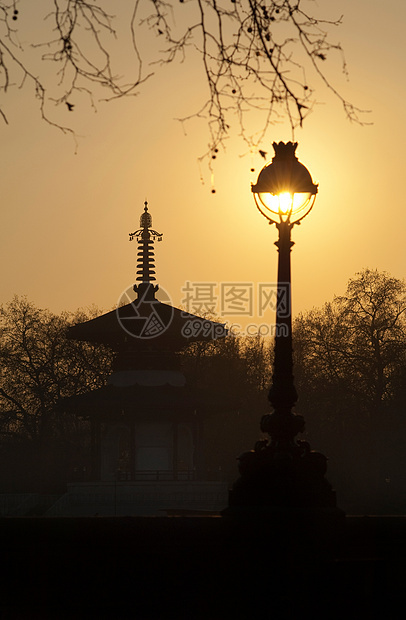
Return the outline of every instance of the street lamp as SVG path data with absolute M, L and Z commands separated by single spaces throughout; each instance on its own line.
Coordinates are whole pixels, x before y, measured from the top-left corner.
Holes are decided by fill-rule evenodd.
M 325 477 L 327 458 L 320 453 L 311 450 L 307 441 L 296 440 L 296 435 L 304 430 L 304 417 L 292 411 L 297 399 L 293 375 L 291 301 L 291 277 L 290 254 L 292 246 L 291 235 L 292 227 L 303 219 L 313 207 L 318 189 L 306 167 L 298 161 L 295 155 L 297 143 L 273 143 L 275 155 L 271 162 L 262 169 L 252 190 L 256 204 L 261 213 L 278 229 L 279 237 L 275 244 L 278 249 L 278 278 L 274 370 L 268 398 L 273 409 L 272 413 L 262 416 L 261 429 L 269 438 L 257 442 L 255 449 L 244 453 L 239 458 L 240 476 L 229 493 L 229 507 L 224 514 L 232 513 L 235 508 L 295 508 L 304 509 L 335 507 L 335 494 Z
M 291 271 L 290 254 L 293 243 L 291 239 L 291 228 L 300 222 L 312 209 L 316 196 L 318 187 L 314 184 L 307 168 L 299 162 L 295 155 L 297 143 L 273 143 L 275 155 L 271 162 L 261 170 L 256 184 L 251 186 L 256 204 L 261 213 L 268 219 L 270 224 L 275 224 L 280 235 L 276 245 L 278 249 L 278 278 L 274 367 L 272 383 L 268 398 L 274 409 L 274 413 L 263 417 L 261 428 L 264 432 L 271 432 L 272 440 L 279 449 L 290 449 L 295 435 L 304 429 L 304 418 L 290 412 L 297 400 L 297 394 L 294 384 L 292 351 L 291 290 Z

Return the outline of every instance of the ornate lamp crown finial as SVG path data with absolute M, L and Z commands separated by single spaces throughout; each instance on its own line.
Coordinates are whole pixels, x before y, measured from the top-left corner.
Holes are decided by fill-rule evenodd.
M 275 152 L 275 156 L 273 159 L 277 158 L 280 159 L 297 159 L 295 154 L 298 143 L 289 142 L 285 143 L 281 141 L 279 143 L 273 142 L 273 147 Z

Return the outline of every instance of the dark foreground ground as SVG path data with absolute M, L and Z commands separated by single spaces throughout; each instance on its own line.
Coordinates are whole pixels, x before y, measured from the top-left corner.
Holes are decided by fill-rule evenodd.
M 0 520 L 1 571 L 0 618 L 4 620 L 108 618 L 120 620 L 129 618 L 163 620 L 173 618 L 195 620 L 274 618 L 348 618 L 406 618 L 406 517 L 346 517 L 341 533 L 327 523 L 304 523 L 301 515 L 291 518 L 280 515 L 276 518 L 252 519 L 234 519 L 211 516 L 177 517 L 90 518 L 86 519 L 6 518 Z

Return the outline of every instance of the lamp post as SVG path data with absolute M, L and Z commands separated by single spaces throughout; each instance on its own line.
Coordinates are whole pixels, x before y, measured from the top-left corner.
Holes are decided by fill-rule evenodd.
M 276 245 L 278 249 L 278 279 L 274 368 L 272 382 L 268 398 L 274 411 L 263 416 L 260 429 L 270 437 L 257 442 L 255 449 L 244 453 L 239 458 L 240 477 L 234 484 L 229 495 L 229 507 L 224 514 L 231 514 L 235 509 L 294 508 L 302 509 L 331 508 L 336 507 L 335 494 L 325 477 L 327 458 L 320 453 L 311 450 L 307 441 L 296 440 L 296 435 L 304 430 L 304 417 L 292 411 L 297 399 L 293 375 L 291 301 L 291 276 L 290 255 L 293 244 L 291 237 L 292 227 L 300 222 L 312 209 L 318 189 L 306 167 L 298 161 L 295 155 L 297 143 L 273 143 L 275 155 L 271 162 L 262 169 L 252 189 L 257 207 L 270 223 L 276 225 L 279 235 Z
M 268 398 L 275 411 L 263 417 L 260 430 L 271 433 L 273 444 L 278 450 L 291 450 L 295 436 L 304 429 L 304 418 L 291 412 L 297 400 L 297 393 L 294 385 L 292 352 L 291 287 L 291 268 L 290 255 L 293 244 L 291 237 L 292 227 L 300 222 L 312 209 L 318 189 L 306 167 L 298 161 L 295 155 L 297 143 L 273 143 L 275 155 L 271 163 L 264 167 L 260 173 L 256 184 L 251 187 L 257 207 L 268 220 L 270 224 L 275 224 L 279 234 L 278 240 L 275 244 L 278 249 L 278 278 L 274 366 L 272 385 Z

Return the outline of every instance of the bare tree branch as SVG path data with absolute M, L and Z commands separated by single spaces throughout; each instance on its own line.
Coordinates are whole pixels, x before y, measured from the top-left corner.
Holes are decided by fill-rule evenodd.
M 206 119 L 210 133 L 209 148 L 203 157 L 214 158 L 235 124 L 240 134 L 250 148 L 258 150 L 270 125 L 281 118 L 288 118 L 293 133 L 297 126 L 301 126 L 317 101 L 316 86 L 318 81 L 340 101 L 349 121 L 363 122 L 362 112 L 342 95 L 330 80 L 327 69 L 330 56 L 339 55 L 343 74 L 347 77 L 347 68 L 341 45 L 331 39 L 330 32 L 342 23 L 342 16 L 331 20 L 309 13 L 304 7 L 307 0 L 179 0 L 176 4 L 160 0 L 134 0 L 130 11 L 107 0 L 47 0 L 44 4 L 44 40 L 37 42 L 34 30 L 25 44 L 19 43 L 19 16 L 33 11 L 28 0 L 0 1 L 0 114 L 6 123 L 5 97 L 15 83 L 14 76 L 22 76 L 20 87 L 29 81 L 33 84 L 41 115 L 45 121 L 66 133 L 75 134 L 69 123 L 60 123 L 51 106 L 66 105 L 67 111 L 72 112 L 77 104 L 77 95 L 85 93 L 94 107 L 96 100 L 109 100 L 137 94 L 142 86 L 154 73 L 151 66 L 161 67 L 197 54 L 201 59 L 202 77 L 207 83 L 207 97 L 198 110 L 179 120 L 183 123 L 194 117 Z M 121 47 L 131 45 L 133 75 L 124 77 L 115 73 L 116 53 L 116 38 Z M 32 58 L 32 51 L 43 51 L 35 64 Z M 152 50 L 160 41 L 164 42 L 164 49 Z M 109 6 L 114 6 L 115 15 L 110 13 Z

